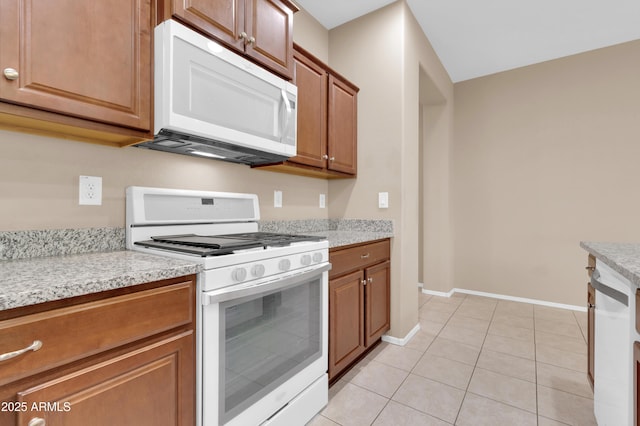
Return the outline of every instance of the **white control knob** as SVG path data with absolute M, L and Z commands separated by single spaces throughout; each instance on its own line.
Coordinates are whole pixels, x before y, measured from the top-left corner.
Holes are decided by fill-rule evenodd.
M 234 270 L 233 269 L 232 276 L 233 280 L 240 282 L 245 280 L 247 275 L 247 272 L 245 268 L 238 268 Z
M 251 275 L 254 277 L 258 278 L 263 276 L 265 272 L 265 268 L 264 265 L 260 264 L 255 264 L 257 265 L 252 266 L 251 271 Z
M 310 265 L 312 260 L 311 255 L 307 254 L 306 254 L 302 256 L 300 261 L 302 265 L 306 266 Z
M 317 252 L 313 254 L 313 261 L 314 263 L 318 263 L 322 261 L 323 259 L 323 254 L 319 252 Z
M 289 259 L 283 259 L 279 262 L 278 266 L 281 271 L 286 271 L 290 269 L 291 265 L 291 263 Z

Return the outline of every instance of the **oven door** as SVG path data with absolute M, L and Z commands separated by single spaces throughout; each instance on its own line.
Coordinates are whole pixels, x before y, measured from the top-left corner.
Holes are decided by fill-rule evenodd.
M 300 271 L 261 281 L 204 293 L 202 313 L 202 425 L 257 425 L 267 420 L 313 383 L 326 374 L 328 363 L 327 341 L 328 311 L 328 271 L 331 264 L 325 263 Z

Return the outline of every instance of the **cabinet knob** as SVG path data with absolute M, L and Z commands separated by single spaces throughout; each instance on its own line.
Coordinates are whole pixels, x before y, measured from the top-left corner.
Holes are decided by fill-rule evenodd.
M 366 278 L 365 280 L 364 278 L 361 283 L 362 283 L 363 286 L 366 286 L 367 282 Z
M 246 32 L 242 31 L 239 35 L 239 39 L 240 39 L 244 40 L 245 44 L 251 44 L 255 43 L 256 39 L 252 36 L 248 36 L 248 35 Z
M 372 283 L 373 281 L 373 277 L 369 277 L 368 280 L 369 283 Z
M 33 418 L 29 421 L 28 426 L 46 426 L 46 423 L 44 419 L 42 418 L 37 417 Z
M 10 80 L 14 80 L 18 79 L 19 75 L 18 71 L 12 68 L 5 68 L 3 72 L 6 79 Z
M 325 155 L 322 155 L 322 159 L 325 160 L 329 159 L 328 155 L 327 154 L 323 154 Z
M 329 161 L 335 161 L 335 157 L 331 157 L 330 156 Z
M 366 259 L 370 257 L 370 253 L 366 253 L 361 255 L 361 259 Z

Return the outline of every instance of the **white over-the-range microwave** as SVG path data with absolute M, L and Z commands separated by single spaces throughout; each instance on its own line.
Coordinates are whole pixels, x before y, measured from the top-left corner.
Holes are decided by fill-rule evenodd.
M 211 40 L 173 20 L 168 20 L 155 27 L 154 126 L 154 140 L 135 145 L 139 147 L 190 155 L 207 157 L 253 165 L 275 163 L 296 155 L 297 88 L 292 84 Z

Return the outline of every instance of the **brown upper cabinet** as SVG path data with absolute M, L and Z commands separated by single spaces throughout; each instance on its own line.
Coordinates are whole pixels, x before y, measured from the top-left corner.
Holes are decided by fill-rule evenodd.
M 325 178 L 354 178 L 357 172 L 357 94 L 359 89 L 308 52 L 294 43 L 294 84 L 298 87 L 297 118 L 297 155 L 282 164 L 267 166 L 268 170 Z
M 0 5 L 0 38 L 2 45 L 0 52 L 0 64 L 3 74 L 0 78 L 0 126 L 69 137 L 121 146 L 148 139 L 151 126 L 152 69 L 151 64 L 151 8 L 148 0 L 108 0 L 96 2 L 53 0 L 37 2 L 22 0 L 1 0 Z
M 161 20 L 174 17 L 212 37 L 290 80 L 293 74 L 293 14 L 299 10 L 294 4 L 286 0 L 158 0 Z

